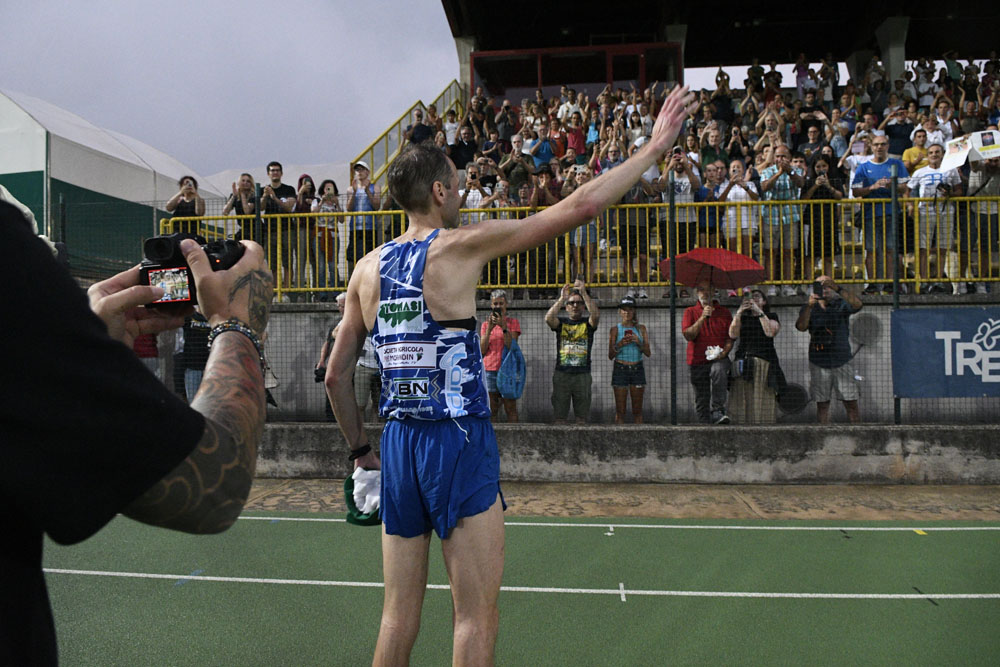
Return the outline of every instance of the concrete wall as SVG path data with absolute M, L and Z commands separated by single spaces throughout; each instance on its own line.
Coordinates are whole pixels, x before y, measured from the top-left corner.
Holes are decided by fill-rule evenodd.
M 497 426 L 502 479 L 517 481 L 757 483 L 829 483 L 1000 484 L 1000 444 L 994 427 L 940 426 L 912 427 L 868 426 L 801 427 L 797 426 L 756 427 L 578 426 L 560 427 L 522 424 Z M 310 477 L 339 478 L 351 473 L 347 446 L 336 424 L 268 424 L 259 454 L 258 476 L 288 478 Z M 380 427 L 369 427 L 369 442 L 377 443 Z
M 322 420 L 325 395 L 322 385 L 313 382 L 313 371 L 327 328 L 337 315 L 322 304 L 275 304 L 269 329 L 268 356 L 281 383 L 273 392 L 282 409 L 271 412 L 270 419 Z M 644 401 L 644 418 L 647 423 L 670 423 L 670 346 L 676 350 L 678 424 L 695 423 L 694 397 L 685 360 L 686 343 L 680 336 L 681 317 L 689 299 L 677 307 L 676 318 L 677 334 L 671 341 L 667 301 L 650 299 L 658 305 L 643 305 L 638 312 L 639 321 L 648 327 L 652 356 L 644 361 L 648 385 Z M 860 386 L 862 420 L 869 423 L 892 423 L 894 406 L 891 378 L 890 297 L 865 297 L 865 309 L 852 317 L 853 347 L 858 352 L 851 363 Z M 519 319 L 523 333 L 519 341 L 526 358 L 528 374 L 525 392 L 518 405 L 522 422 L 546 423 L 552 420 L 551 379 L 555 361 L 555 336 L 544 323 L 544 315 L 551 301 L 515 301 L 508 314 Z M 612 364 L 607 358 L 609 328 L 618 322 L 616 290 L 602 288 L 601 318 L 593 349 L 593 397 L 591 423 L 613 422 L 614 402 L 610 386 Z M 1000 399 L 966 399 L 932 400 L 902 400 L 902 423 L 989 422 L 1000 416 Z M 794 323 L 805 297 L 772 298 L 782 327 L 774 342 L 787 381 L 809 389 L 808 336 L 795 330 Z M 946 298 L 920 297 L 927 308 L 977 304 L 995 295 L 970 295 L 965 303 L 950 295 Z M 816 407 L 811 403 L 795 414 L 779 413 L 779 423 L 814 423 Z M 845 420 L 841 405 L 834 405 L 834 420 Z M 480 322 L 490 314 L 486 308 L 476 312 Z M 725 304 L 735 311 L 736 298 L 728 298 Z

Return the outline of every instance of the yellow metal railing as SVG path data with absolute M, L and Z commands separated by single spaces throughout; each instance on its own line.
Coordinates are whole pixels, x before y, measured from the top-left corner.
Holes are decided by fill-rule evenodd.
M 843 283 L 892 283 L 894 260 L 898 254 L 901 281 L 913 291 L 934 283 L 985 282 L 999 280 L 997 198 L 955 198 L 946 203 L 929 199 L 910 199 L 901 201 L 896 237 L 893 241 L 888 216 L 876 215 L 890 200 L 818 200 L 806 201 L 675 204 L 672 225 L 669 204 L 627 205 L 611 207 L 596 220 L 538 248 L 492 261 L 485 267 L 480 287 L 554 288 L 578 278 L 597 286 L 666 286 L 657 265 L 662 259 L 698 247 L 723 247 L 759 259 L 767 271 L 765 283 L 776 285 L 806 285 L 824 273 Z M 274 274 L 278 297 L 312 295 L 313 300 L 332 298 L 332 293 L 344 290 L 353 266 L 367 251 L 405 231 L 405 216 L 400 210 L 362 213 L 324 213 L 264 215 L 258 223 L 253 216 L 219 216 L 164 219 L 160 232 L 189 231 L 210 239 L 239 238 L 255 240 L 264 247 Z M 462 209 L 462 224 L 503 224 L 505 220 L 527 217 L 537 208 Z
M 398 118 L 368 146 L 351 161 L 349 169 L 360 160 L 365 162 L 371 167 L 371 181 L 384 187 L 386 174 L 389 165 L 405 144 L 404 134 L 406 127 L 412 123 L 413 113 L 418 108 L 426 111 L 428 106 L 434 105 L 440 117 L 444 118 L 447 109 L 455 109 L 456 115 L 460 118 L 463 112 L 464 91 L 457 80 L 453 80 L 429 105 L 418 100 Z M 349 173 L 347 182 L 353 182 L 353 173 Z

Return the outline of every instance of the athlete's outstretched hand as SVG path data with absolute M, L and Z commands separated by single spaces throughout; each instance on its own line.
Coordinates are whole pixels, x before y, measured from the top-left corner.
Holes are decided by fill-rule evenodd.
M 681 87 L 675 87 L 666 99 L 653 127 L 650 143 L 655 153 L 662 153 L 669 149 L 676 139 L 684 121 L 697 107 L 697 99 L 687 86 Z

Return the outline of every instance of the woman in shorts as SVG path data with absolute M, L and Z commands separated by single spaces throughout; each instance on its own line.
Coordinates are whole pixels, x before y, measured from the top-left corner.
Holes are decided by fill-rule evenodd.
M 627 296 L 621 300 L 619 307 L 620 323 L 610 329 L 608 358 L 614 361 L 612 384 L 616 407 L 615 424 L 623 424 L 629 398 L 631 398 L 633 419 L 635 424 L 643 423 L 642 409 L 646 382 L 642 356 L 650 356 L 650 348 L 646 327 L 637 322 L 635 298 Z

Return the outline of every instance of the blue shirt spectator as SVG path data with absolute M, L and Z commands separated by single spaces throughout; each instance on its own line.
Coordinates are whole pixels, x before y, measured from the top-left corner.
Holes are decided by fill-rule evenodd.
M 892 166 L 896 167 L 899 185 L 905 183 L 909 176 L 905 166 L 901 160 L 896 158 L 888 158 L 889 139 L 884 136 L 876 136 L 872 142 L 873 157 L 871 161 L 861 164 L 856 168 L 852 187 L 855 197 L 861 197 L 869 199 L 889 199 L 891 195 L 891 174 Z M 883 202 L 863 206 L 865 220 L 890 216 L 890 203 Z
M 717 230 L 719 213 L 721 206 L 708 206 L 704 207 L 698 207 L 698 214 L 699 230 L 703 232 L 709 231 L 710 232 Z M 697 203 L 717 201 L 719 190 L 718 186 L 712 189 L 702 186 L 694 193 L 694 201 Z

